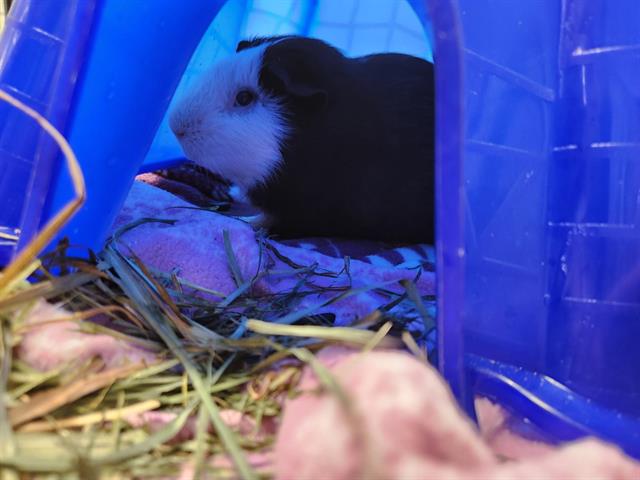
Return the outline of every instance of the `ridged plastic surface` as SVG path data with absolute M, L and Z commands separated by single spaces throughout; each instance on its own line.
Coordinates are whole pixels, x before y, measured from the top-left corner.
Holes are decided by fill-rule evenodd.
M 640 189 L 640 28 L 640 4 L 634 0 L 531 0 L 515 2 L 508 0 L 432 0 L 432 8 L 455 8 L 458 23 L 441 28 L 436 18 L 436 53 L 443 38 L 459 37 L 464 63 L 462 70 L 447 56 L 437 56 L 438 75 L 464 81 L 463 112 L 459 123 L 451 114 L 438 124 L 439 145 L 458 139 L 461 148 L 439 153 L 439 213 L 452 213 L 450 219 L 441 215 L 439 244 L 450 259 L 458 253 L 464 275 L 452 275 L 440 261 L 442 305 L 459 304 L 442 316 L 444 365 L 467 363 L 467 382 L 460 397 L 468 406 L 471 391 L 493 397 L 532 422 L 550 440 L 565 440 L 592 433 L 617 443 L 640 458 L 640 232 L 638 228 Z M 452 382 L 465 382 L 458 370 L 444 372 Z M 464 331 L 463 339 L 445 333 Z M 438 107 L 447 108 L 440 97 Z
M 98 4 L 98 0 L 39 0 L 35 2 L 16 0 L 9 13 L 0 42 L 0 88 L 43 115 L 59 129 L 65 129 L 79 73 L 89 44 L 91 28 Z M 0 105 L 0 199 L 0 265 L 6 264 L 16 251 L 30 239 L 38 228 L 53 175 L 59 168 L 57 149 L 36 123 L 21 112 L 3 102 Z

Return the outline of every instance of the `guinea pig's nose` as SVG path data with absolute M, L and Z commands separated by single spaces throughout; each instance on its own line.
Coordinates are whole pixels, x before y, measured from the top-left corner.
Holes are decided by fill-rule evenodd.
M 169 126 L 175 136 L 179 139 L 183 139 L 187 135 L 189 124 L 182 115 L 174 113 L 169 117 Z
M 197 131 L 202 122 L 199 118 L 188 117 L 176 116 L 171 118 L 170 117 L 169 125 L 174 134 L 178 140 L 182 140 L 188 137 Z

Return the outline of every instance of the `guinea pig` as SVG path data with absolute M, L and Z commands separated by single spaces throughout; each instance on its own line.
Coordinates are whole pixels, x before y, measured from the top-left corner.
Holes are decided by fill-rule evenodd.
M 377 240 L 398 243 L 432 242 L 434 234 L 434 72 L 432 63 L 410 55 L 389 53 L 350 58 L 322 40 L 296 36 L 281 36 L 240 41 L 235 54 L 214 65 L 184 97 L 179 100 L 170 114 L 170 125 L 188 159 L 213 171 L 235 183 L 264 215 L 267 230 L 283 237 L 325 236 Z

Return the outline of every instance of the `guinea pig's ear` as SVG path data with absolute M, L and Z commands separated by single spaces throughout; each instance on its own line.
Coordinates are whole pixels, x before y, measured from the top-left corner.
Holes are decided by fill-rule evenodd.
M 323 109 L 327 106 L 328 100 L 328 91 L 316 84 L 319 82 L 310 80 L 305 74 L 301 65 L 293 66 L 288 65 L 284 62 L 278 61 L 264 63 L 260 76 L 260 81 L 263 87 L 279 96 L 283 96 L 291 98 L 302 103 L 307 107 L 311 107 L 315 109 Z

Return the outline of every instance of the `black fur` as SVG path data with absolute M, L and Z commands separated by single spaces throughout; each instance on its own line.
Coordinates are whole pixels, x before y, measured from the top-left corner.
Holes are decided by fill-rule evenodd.
M 348 59 L 336 49 L 319 40 L 287 36 L 267 47 L 260 76 L 261 87 L 282 98 L 294 129 L 283 148 L 284 166 L 271 182 L 249 192 L 251 200 L 272 219 L 272 231 L 288 237 L 313 236 L 330 236 L 373 239 L 396 242 L 434 242 L 434 73 L 432 64 L 419 58 L 401 54 L 380 54 Z M 238 44 L 238 50 L 253 47 L 275 39 L 259 38 Z

